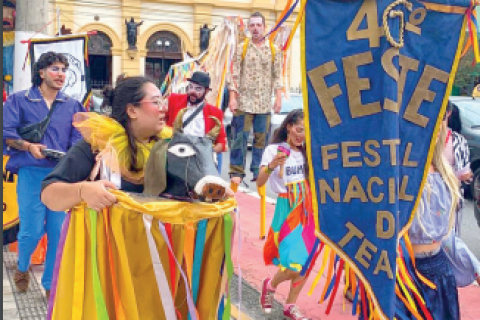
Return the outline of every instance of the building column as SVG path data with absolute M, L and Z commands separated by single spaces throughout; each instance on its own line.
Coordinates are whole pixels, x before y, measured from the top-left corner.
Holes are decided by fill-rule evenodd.
M 138 48 L 138 40 L 142 30 L 142 26 L 138 27 L 137 42 L 137 51 L 132 54 L 133 58 L 129 55 L 128 49 L 127 32 L 126 25 L 124 24 L 125 20 L 129 21 L 133 17 L 136 23 L 140 22 L 142 1 L 140 0 L 122 0 L 122 19 L 123 25 L 121 34 L 122 50 L 122 72 L 127 73 L 129 76 L 138 75 L 140 67 L 139 65 L 140 61 L 140 56 L 139 51 L 144 48 Z
M 112 49 L 112 85 L 116 87 L 116 80 L 119 75 L 121 75 L 122 71 L 122 50 L 120 49 Z
M 193 11 L 194 28 L 193 33 L 193 44 L 194 52 L 191 53 L 195 56 L 198 56 L 200 53 L 200 30 L 205 23 L 210 29 L 212 26 L 212 5 L 194 4 Z

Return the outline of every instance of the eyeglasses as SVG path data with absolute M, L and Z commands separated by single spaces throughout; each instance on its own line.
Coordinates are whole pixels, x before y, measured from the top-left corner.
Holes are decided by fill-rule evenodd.
M 62 71 L 64 73 L 66 73 L 68 70 L 68 68 L 64 67 L 65 68 L 61 68 L 57 66 L 52 66 L 47 68 L 48 69 L 53 72 L 57 72 Z
M 145 101 L 141 101 L 137 103 L 139 104 L 146 103 L 151 103 L 156 105 L 160 108 L 158 109 L 166 109 L 166 105 L 165 107 L 164 102 L 163 100 L 149 100 Z
M 200 91 L 205 90 L 205 88 L 201 86 L 195 86 L 191 84 L 189 84 L 186 89 L 187 91 L 192 90 L 196 91 L 197 92 L 202 92 Z

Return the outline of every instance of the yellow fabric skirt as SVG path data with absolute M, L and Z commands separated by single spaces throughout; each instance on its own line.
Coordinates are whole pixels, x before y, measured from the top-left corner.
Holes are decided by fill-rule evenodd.
M 88 319 L 169 320 L 168 301 L 173 301 L 176 319 L 187 319 L 189 311 L 185 284 L 195 299 L 195 312 L 198 320 L 217 319 L 218 309 L 224 293 L 225 275 L 226 256 L 225 225 L 233 221 L 233 213 L 237 205 L 234 199 L 215 204 L 201 203 L 189 203 L 132 196 L 115 190 L 118 203 L 104 212 L 94 212 L 82 205 L 73 209 L 66 221 L 58 252 L 47 319 Z M 162 298 L 159 278 L 167 279 L 169 299 Z M 200 249 L 202 253 L 200 261 L 194 254 Z M 186 276 L 182 277 L 175 258 Z M 170 243 L 172 251 L 167 248 Z

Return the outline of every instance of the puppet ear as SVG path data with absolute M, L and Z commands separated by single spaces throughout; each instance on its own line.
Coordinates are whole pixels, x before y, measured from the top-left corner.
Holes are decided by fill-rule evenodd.
M 179 132 L 183 132 L 183 117 L 185 113 L 187 110 L 187 108 L 181 109 L 178 113 L 173 125 L 174 133 Z
M 144 176 L 144 194 L 157 197 L 165 191 L 167 182 L 167 176 L 166 172 L 167 158 L 168 140 L 161 140 L 156 142 L 151 151 L 145 167 Z

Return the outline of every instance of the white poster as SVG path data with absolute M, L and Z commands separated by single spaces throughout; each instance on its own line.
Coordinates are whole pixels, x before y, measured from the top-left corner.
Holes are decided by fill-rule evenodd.
M 85 62 L 85 44 L 86 38 L 82 36 L 83 37 L 67 37 L 55 38 L 51 40 L 36 41 L 32 42 L 32 62 L 36 62 L 42 54 L 51 51 L 63 54 L 67 57 L 69 63 L 69 67 L 67 72 L 65 84 L 62 91 L 69 96 L 76 99 L 82 103 L 88 94 L 89 88 L 87 76 L 87 72 Z

